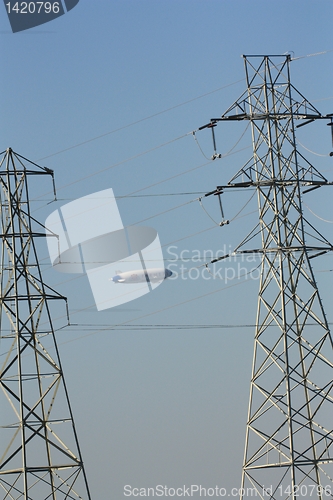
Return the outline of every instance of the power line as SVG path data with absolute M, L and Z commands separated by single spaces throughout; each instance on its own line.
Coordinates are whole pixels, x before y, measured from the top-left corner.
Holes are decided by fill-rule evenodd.
M 243 81 L 245 79 L 241 79 L 211 91 L 184 102 L 143 118 L 119 128 L 118 128 L 106 133 L 87 140 L 39 159 L 38 161 L 51 157 L 93 141 L 129 127 L 147 120 L 194 101 L 234 85 Z M 195 131 L 193 131 L 181 136 L 134 156 L 121 161 L 117 163 L 86 176 L 66 185 L 61 186 L 58 190 L 63 189 L 76 183 L 79 182 L 122 164 L 126 162 L 146 154 L 180 139 L 190 134 L 194 135 L 195 139 L 197 140 L 195 136 Z M 296 58 L 294 60 L 312 56 L 325 54 L 332 51 L 328 50 L 314 54 L 310 54 Z M 241 139 L 245 132 L 244 132 L 236 144 L 230 151 L 234 148 Z M 45 196 L 45 194 L 49 194 L 50 192 L 42 194 L 41 196 Z M 39 210 L 42 206 L 34 211 Z M 332 99 L 330 97 L 324 99 Z M 228 154 L 221 156 L 227 156 Z
M 329 153 L 325 154 L 323 154 L 317 153 L 311 150 L 305 146 L 297 139 L 297 143 L 307 151 L 317 156 L 322 157 L 327 157 L 331 155 Z
M 210 296 L 217 293 L 245 283 L 247 282 L 245 280 L 240 282 L 229 285 L 196 297 L 189 299 L 185 301 L 179 302 L 158 310 L 137 317 L 120 324 L 125 325 L 134 321 L 160 313 L 180 306 L 205 297 Z M 87 334 L 78 338 L 69 340 L 61 343 L 62 345 L 71 342 L 93 335 L 99 332 L 95 331 Z M 72 314 L 75 314 L 82 312 L 85 310 L 90 309 L 95 306 L 91 306 L 77 311 Z M 57 318 L 60 319 L 62 318 Z
M 152 114 L 146 117 L 140 119 L 97 136 L 93 137 L 81 142 L 58 151 L 49 155 L 43 157 L 36 161 L 41 161 L 68 151 L 79 147 L 107 136 L 126 129 L 138 124 L 156 117 L 173 110 L 198 100 L 235 85 L 244 81 L 244 77 L 242 79 L 235 81 L 223 86 L 200 95 L 188 100 Z M 316 53 L 292 58 L 291 60 L 296 60 L 301 59 L 307 57 L 312 57 L 325 54 L 333 51 L 333 49 L 328 50 Z M 333 97 L 329 97 L 320 100 L 328 100 L 333 98 Z
M 192 134 L 194 132 L 189 132 L 167 142 L 133 156 L 111 165 L 93 173 L 78 179 L 70 183 L 64 185 L 57 188 L 57 192 L 65 188 L 73 185 L 94 176 L 113 168 L 158 149 L 177 141 Z M 128 197 L 147 189 L 151 188 L 180 176 L 185 175 L 189 173 L 204 167 L 211 163 L 212 160 L 209 161 L 192 168 L 151 184 L 127 194 L 123 197 Z M 242 151 L 250 148 L 250 146 L 246 146 L 246 147 L 221 155 L 221 158 L 225 158 L 232 155 Z M 45 193 L 39 197 L 35 198 L 35 202 L 36 201 L 46 195 L 52 193 L 52 191 L 48 191 L 50 192 Z M 41 209 L 50 204 L 48 203 L 34 210 L 35 212 Z M 229 150 L 232 151 L 235 146 Z M 51 201 L 57 201 L 56 199 Z
M 73 185 L 95 176 L 99 174 L 121 165 L 135 159 L 145 155 L 151 152 L 166 146 L 186 137 L 192 134 L 192 131 L 187 133 L 160 144 L 154 147 L 130 157 L 127 158 L 108 166 L 104 168 L 75 180 L 58 188 L 57 187 L 57 191 L 61 190 L 65 188 Z M 38 199 L 47 194 L 51 194 L 51 190 L 47 193 L 45 193 L 39 197 L 34 199 Z
M 162 248 L 166 247 L 183 240 L 203 233 L 219 227 L 219 226 L 216 222 L 215 225 L 211 227 L 205 229 L 191 234 L 164 244 L 161 246 Z M 242 218 L 257 212 L 257 210 L 248 213 L 240 216 L 240 214 L 254 196 L 255 192 L 245 204 L 237 213 L 234 217 L 229 220 L 233 221 Z M 57 283 L 57 284 L 53 286 L 58 286 L 82 278 L 86 275 L 81 274 Z M 185 205 L 193 202 L 199 200 L 197 199 L 188 202 L 172 208 L 162 212 L 159 214 L 155 214 L 152 218 L 158 216 L 175 209 L 180 208 Z M 53 266 L 46 263 L 42 265 L 47 265 L 49 266 L 46 270 L 54 268 Z M 163 258 L 163 261 L 167 262 L 171 262 L 172 260 Z M 144 219 L 134 224 L 138 224 L 148 219 Z M 49 258 L 47 257 L 43 258 L 45 259 L 41 259 L 41 261 Z M 182 260 L 181 258 L 177 260 Z
M 322 221 L 324 221 L 324 222 L 333 224 L 333 221 L 325 219 L 319 216 L 303 201 L 303 203 L 310 212 L 317 218 Z
M 128 128 L 163 114 L 168 112 L 200 99 L 207 96 L 244 81 L 244 78 L 239 80 L 213 90 L 188 100 L 176 105 L 170 107 L 164 110 L 157 112 L 153 114 L 130 123 L 95 137 L 88 139 L 87 140 L 64 149 L 58 151 L 47 156 L 41 158 L 36 161 L 40 161 L 60 154 L 79 147 L 91 142 L 95 141 L 99 139 Z
M 217 293 L 219 291 L 230 288 L 235 286 L 247 282 L 242 280 L 241 282 L 230 285 L 226 285 L 225 287 L 199 296 L 167 307 L 148 314 L 133 319 L 123 323 L 123 324 L 127 324 L 129 322 L 135 321 L 136 319 L 140 319 L 157 313 L 163 311 L 167 310 L 192 301 L 207 296 Z M 231 278 L 227 281 L 231 281 L 237 278 L 239 281 L 239 279 L 247 276 L 253 272 L 253 268 L 251 270 L 239 276 Z M 78 313 L 86 311 L 95 307 L 95 304 L 88 306 L 74 312 L 73 314 L 78 314 Z M 191 272 L 194 269 L 198 269 L 206 267 L 206 264 L 202 264 L 185 271 L 187 273 Z M 119 296 L 123 297 L 127 295 L 132 292 L 128 291 Z M 68 316 L 63 316 L 56 318 L 58 320 L 64 318 Z M 144 284 L 141 289 L 145 288 Z
M 171 305 L 137 317 L 118 324 L 117 329 L 123 325 L 127 325 L 132 322 L 147 317 L 163 312 L 200 299 L 209 296 L 213 295 L 217 293 L 243 284 L 248 281 L 244 280 L 237 283 L 230 284 L 218 289 L 184 301 L 175 303 Z M 98 333 L 98 331 L 96 330 L 83 336 L 63 342 L 62 341 L 61 345 L 76 341 L 81 339 Z M 70 314 L 73 315 L 80 313 L 86 311 L 95 307 L 95 304 L 75 311 Z M 70 322 L 62 327 L 57 329 L 57 331 L 62 330 L 71 324 Z M 68 317 L 67 315 L 56 318 L 55 320 L 60 320 Z M 250 273 L 246 273 L 237 279 L 244 277 Z M 0 357 L 4 356 L 8 353 L 1 353 Z
M 305 55 L 297 57 L 292 57 L 291 60 L 292 61 L 304 58 L 318 56 L 318 55 L 322 55 L 326 54 L 330 52 L 333 52 L 333 49 L 329 49 L 329 50 L 319 52 Z
M 190 192 L 184 192 L 162 193 L 150 194 L 132 195 L 116 195 L 114 198 L 118 200 L 119 199 L 135 198 L 150 197 L 158 197 L 179 196 L 192 195 L 201 194 L 205 194 L 205 191 L 192 191 Z M 67 198 L 57 198 L 56 202 L 57 201 L 70 201 L 78 199 L 75 197 L 69 197 Z M 89 195 L 89 199 L 94 199 L 94 197 Z M 103 197 L 98 197 L 99 200 L 103 199 Z M 47 200 L 49 201 L 54 201 L 52 200 Z M 31 200 L 34 201 L 38 201 L 36 200 Z M 107 198 L 105 197 L 105 199 L 109 199 Z
M 200 299 L 217 293 L 243 284 L 247 282 L 246 276 L 252 273 L 254 271 L 252 270 L 238 277 L 237 276 L 238 281 L 241 278 L 245 278 L 245 279 L 237 283 L 230 284 L 218 289 L 201 295 L 166 307 L 152 312 L 144 315 L 139 316 L 130 320 L 126 321 L 116 325 L 116 329 L 117 328 L 137 320 L 145 318 L 174 308 Z M 98 333 L 98 331 L 94 330 L 88 334 L 75 339 L 72 339 L 62 343 L 64 344 L 78 340 Z M 71 315 L 77 314 L 93 308 L 96 305 L 92 305 L 79 310 L 77 310 L 72 312 Z M 199 268 L 204 267 L 204 265 L 196 267 Z M 231 281 L 237 278 L 235 277 Z M 62 317 L 56 319 L 62 319 Z
M 86 329 L 84 324 L 70 324 L 63 330 L 67 333 L 80 331 L 84 332 L 91 331 L 97 332 L 110 331 L 150 331 L 177 330 L 175 331 L 184 330 L 198 330 L 233 329 L 255 328 L 259 325 L 254 324 L 214 324 L 200 325 L 196 324 L 188 325 L 181 324 L 171 325 L 165 325 L 161 324 L 153 325 L 128 325 L 112 326 L 108 325 L 102 326 L 98 325 L 93 328 Z M 327 324 L 332 325 L 333 323 L 329 323 Z M 73 328 L 74 326 L 78 328 Z
M 114 331 L 118 330 L 123 331 L 131 331 L 154 330 L 186 330 L 217 329 L 230 329 L 253 328 L 257 327 L 257 324 L 149 324 L 127 325 L 119 324 L 121 325 L 98 325 L 81 323 L 71 323 L 71 324 L 62 329 L 69 333 L 72 331 Z M 316 323 L 312 323 L 312 327 L 316 325 Z M 277 324 L 273 327 L 278 328 Z M 333 323 L 328 323 L 329 325 L 333 325 Z M 272 326 L 267 324 L 266 326 Z
M 129 194 L 131 194 L 131 195 L 147 189 L 149 189 L 165 182 L 167 182 L 183 175 L 185 175 L 199 169 L 211 164 L 212 160 L 208 160 L 210 161 L 204 163 L 200 165 L 179 173 L 147 186 L 139 189 Z M 223 155 L 221 155 L 221 159 L 225 158 L 229 156 L 233 155 L 250 148 L 250 146 L 249 146 L 242 148 L 232 152 L 233 153 L 227 153 Z

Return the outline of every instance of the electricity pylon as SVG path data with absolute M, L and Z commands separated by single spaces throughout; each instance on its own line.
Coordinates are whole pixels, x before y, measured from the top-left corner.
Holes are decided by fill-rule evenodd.
M 311 264 L 311 259 L 332 250 L 332 245 L 303 217 L 302 196 L 306 192 L 331 184 L 297 151 L 295 133 L 296 128 L 318 119 L 327 119 L 332 128 L 332 115 L 323 115 L 298 92 L 290 81 L 290 55 L 285 56 L 244 56 L 247 90 L 220 118 L 215 118 L 202 128 L 211 127 L 215 152 L 212 159 L 217 157 L 214 127 L 221 121 L 250 121 L 252 131 L 253 158 L 243 166 L 227 185 L 218 187 L 212 194 L 220 196 L 226 188 L 255 188 L 258 194 L 259 223 L 235 250 L 236 254 L 258 253 L 261 257 L 261 269 L 248 416 L 240 498 L 283 499 L 324 499 L 333 496 L 333 343 Z M 252 251 L 257 236 L 262 240 Z
M 0 162 L 1 240 L 1 278 L 0 287 L 1 307 L 0 312 L 1 332 L 0 385 L 0 437 L 0 497 L 4 500 L 50 500 L 75 499 L 90 500 L 90 496 L 57 346 L 50 311 L 50 302 L 57 304 L 65 299 L 43 282 L 36 249 L 36 238 L 45 237 L 44 227 L 31 215 L 29 202 L 28 179 L 32 176 L 53 175 L 52 171 L 37 165 L 8 149 Z

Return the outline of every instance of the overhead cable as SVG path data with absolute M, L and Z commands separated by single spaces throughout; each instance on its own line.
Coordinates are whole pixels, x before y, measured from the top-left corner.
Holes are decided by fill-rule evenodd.
M 329 153 L 325 154 L 320 154 L 313 151 L 304 146 L 297 138 L 297 143 L 306 150 L 311 153 L 317 156 L 322 157 L 326 157 L 331 155 Z
M 60 154 L 79 147 L 122 130 L 126 129 L 135 125 L 143 122 L 178 108 L 207 96 L 244 81 L 244 78 L 223 86 L 216 89 L 200 95 L 176 105 L 170 107 L 164 110 L 160 111 L 148 116 L 125 125 L 117 128 L 105 133 L 86 140 L 80 143 L 76 144 L 64 149 L 58 151 L 47 156 L 41 158 L 36 161 L 40 161 Z
M 329 220 L 327 220 L 319 216 L 303 201 L 303 203 L 310 212 L 316 217 L 320 220 L 324 221 L 324 222 L 333 224 L 333 221 Z

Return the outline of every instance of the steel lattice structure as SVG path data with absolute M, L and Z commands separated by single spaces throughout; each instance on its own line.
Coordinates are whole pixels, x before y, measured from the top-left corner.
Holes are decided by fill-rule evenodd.
M 65 298 L 46 285 L 43 280 L 36 250 L 36 238 L 45 237 L 45 228 L 32 217 L 29 203 L 28 180 L 31 176 L 53 175 L 52 171 L 37 165 L 8 149 L 3 155 L 0 165 L 1 233 L 1 300 L 0 417 L 1 421 L 0 432 L 0 497 L 4 500 L 48 500 L 75 499 L 90 500 L 90 496 L 57 346 L 50 311 L 50 304 L 61 304 Z
M 220 121 L 249 120 L 252 129 L 253 157 L 225 186 L 219 186 L 212 194 L 220 196 L 225 188 L 253 187 L 258 193 L 259 223 L 235 250 L 236 254 L 258 252 L 261 256 L 261 269 L 248 416 L 240 498 L 283 499 L 312 498 L 321 500 L 333 496 L 333 343 L 311 264 L 311 259 L 332 250 L 332 245 L 303 216 L 302 197 L 305 192 L 330 184 L 298 151 L 296 145 L 295 129 L 317 119 L 327 119 L 332 126 L 332 115 L 323 115 L 294 88 L 290 80 L 290 55 L 284 56 L 244 56 L 247 90 L 220 118 L 215 118 L 202 128 L 212 128 L 215 152 L 212 159 L 217 158 L 214 128 Z M 261 248 L 251 249 L 257 237 L 261 238 Z

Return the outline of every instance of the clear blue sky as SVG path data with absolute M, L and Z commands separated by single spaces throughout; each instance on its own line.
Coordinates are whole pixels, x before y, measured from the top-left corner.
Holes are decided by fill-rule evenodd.
M 282 54 L 292 50 L 295 58 L 321 52 L 326 54 L 296 59 L 291 66 L 293 84 L 324 113 L 332 112 L 333 44 L 331 34 L 333 9 L 331 0 L 281 0 L 273 3 L 266 0 L 133 0 L 82 0 L 72 11 L 51 23 L 12 35 L 3 6 L 0 18 L 1 66 L 1 150 L 10 146 L 20 154 L 55 171 L 59 202 L 48 206 L 50 185 L 33 187 L 33 215 L 43 222 L 53 209 L 68 201 L 111 186 L 118 197 L 132 193 L 167 196 L 124 197 L 117 202 L 125 224 L 132 224 L 192 200 L 228 180 L 251 155 L 251 137 L 249 131 L 235 148 L 244 150 L 223 160 L 209 162 L 203 155 L 191 135 L 173 141 L 222 114 L 245 89 L 242 54 Z M 217 279 L 181 279 L 165 281 L 156 291 L 126 305 L 98 313 L 93 306 L 87 279 L 61 274 L 49 268 L 45 245 L 41 250 L 46 282 L 68 297 L 72 323 L 79 324 L 57 334 L 62 359 L 93 499 L 123 499 L 123 485 L 139 486 L 198 484 L 230 488 L 239 486 L 243 453 L 254 328 L 236 327 L 255 323 L 257 280 L 225 281 Z M 169 252 L 191 256 L 236 245 L 256 223 L 256 214 L 248 215 L 221 229 L 201 209 L 198 200 L 147 221 L 159 232 L 165 259 L 175 258 Z M 331 180 L 333 175 L 329 129 L 322 122 L 300 129 L 299 141 L 320 157 L 301 148 L 302 153 Z M 218 149 L 222 154 L 230 150 L 244 131 L 245 124 L 222 125 L 218 133 Z M 332 220 L 331 194 L 314 192 L 306 201 L 310 209 L 324 219 Z M 230 328 L 127 330 L 109 327 L 122 323 L 133 325 L 234 325 Z M 224 195 L 226 216 L 231 219 L 247 201 L 250 194 L 236 193 Z M 332 289 L 330 272 L 318 272 L 318 281 L 330 322 Z M 306 210 L 306 215 L 327 237 L 333 239 L 332 224 L 321 221 Z M 207 133 L 197 135 L 206 157 L 214 152 Z M 318 271 L 333 269 L 332 257 L 325 256 L 314 263 Z M 219 221 L 217 200 L 208 200 L 205 206 L 214 220 Z M 255 197 L 241 215 L 256 210 Z M 204 262 L 182 262 L 188 268 Z

